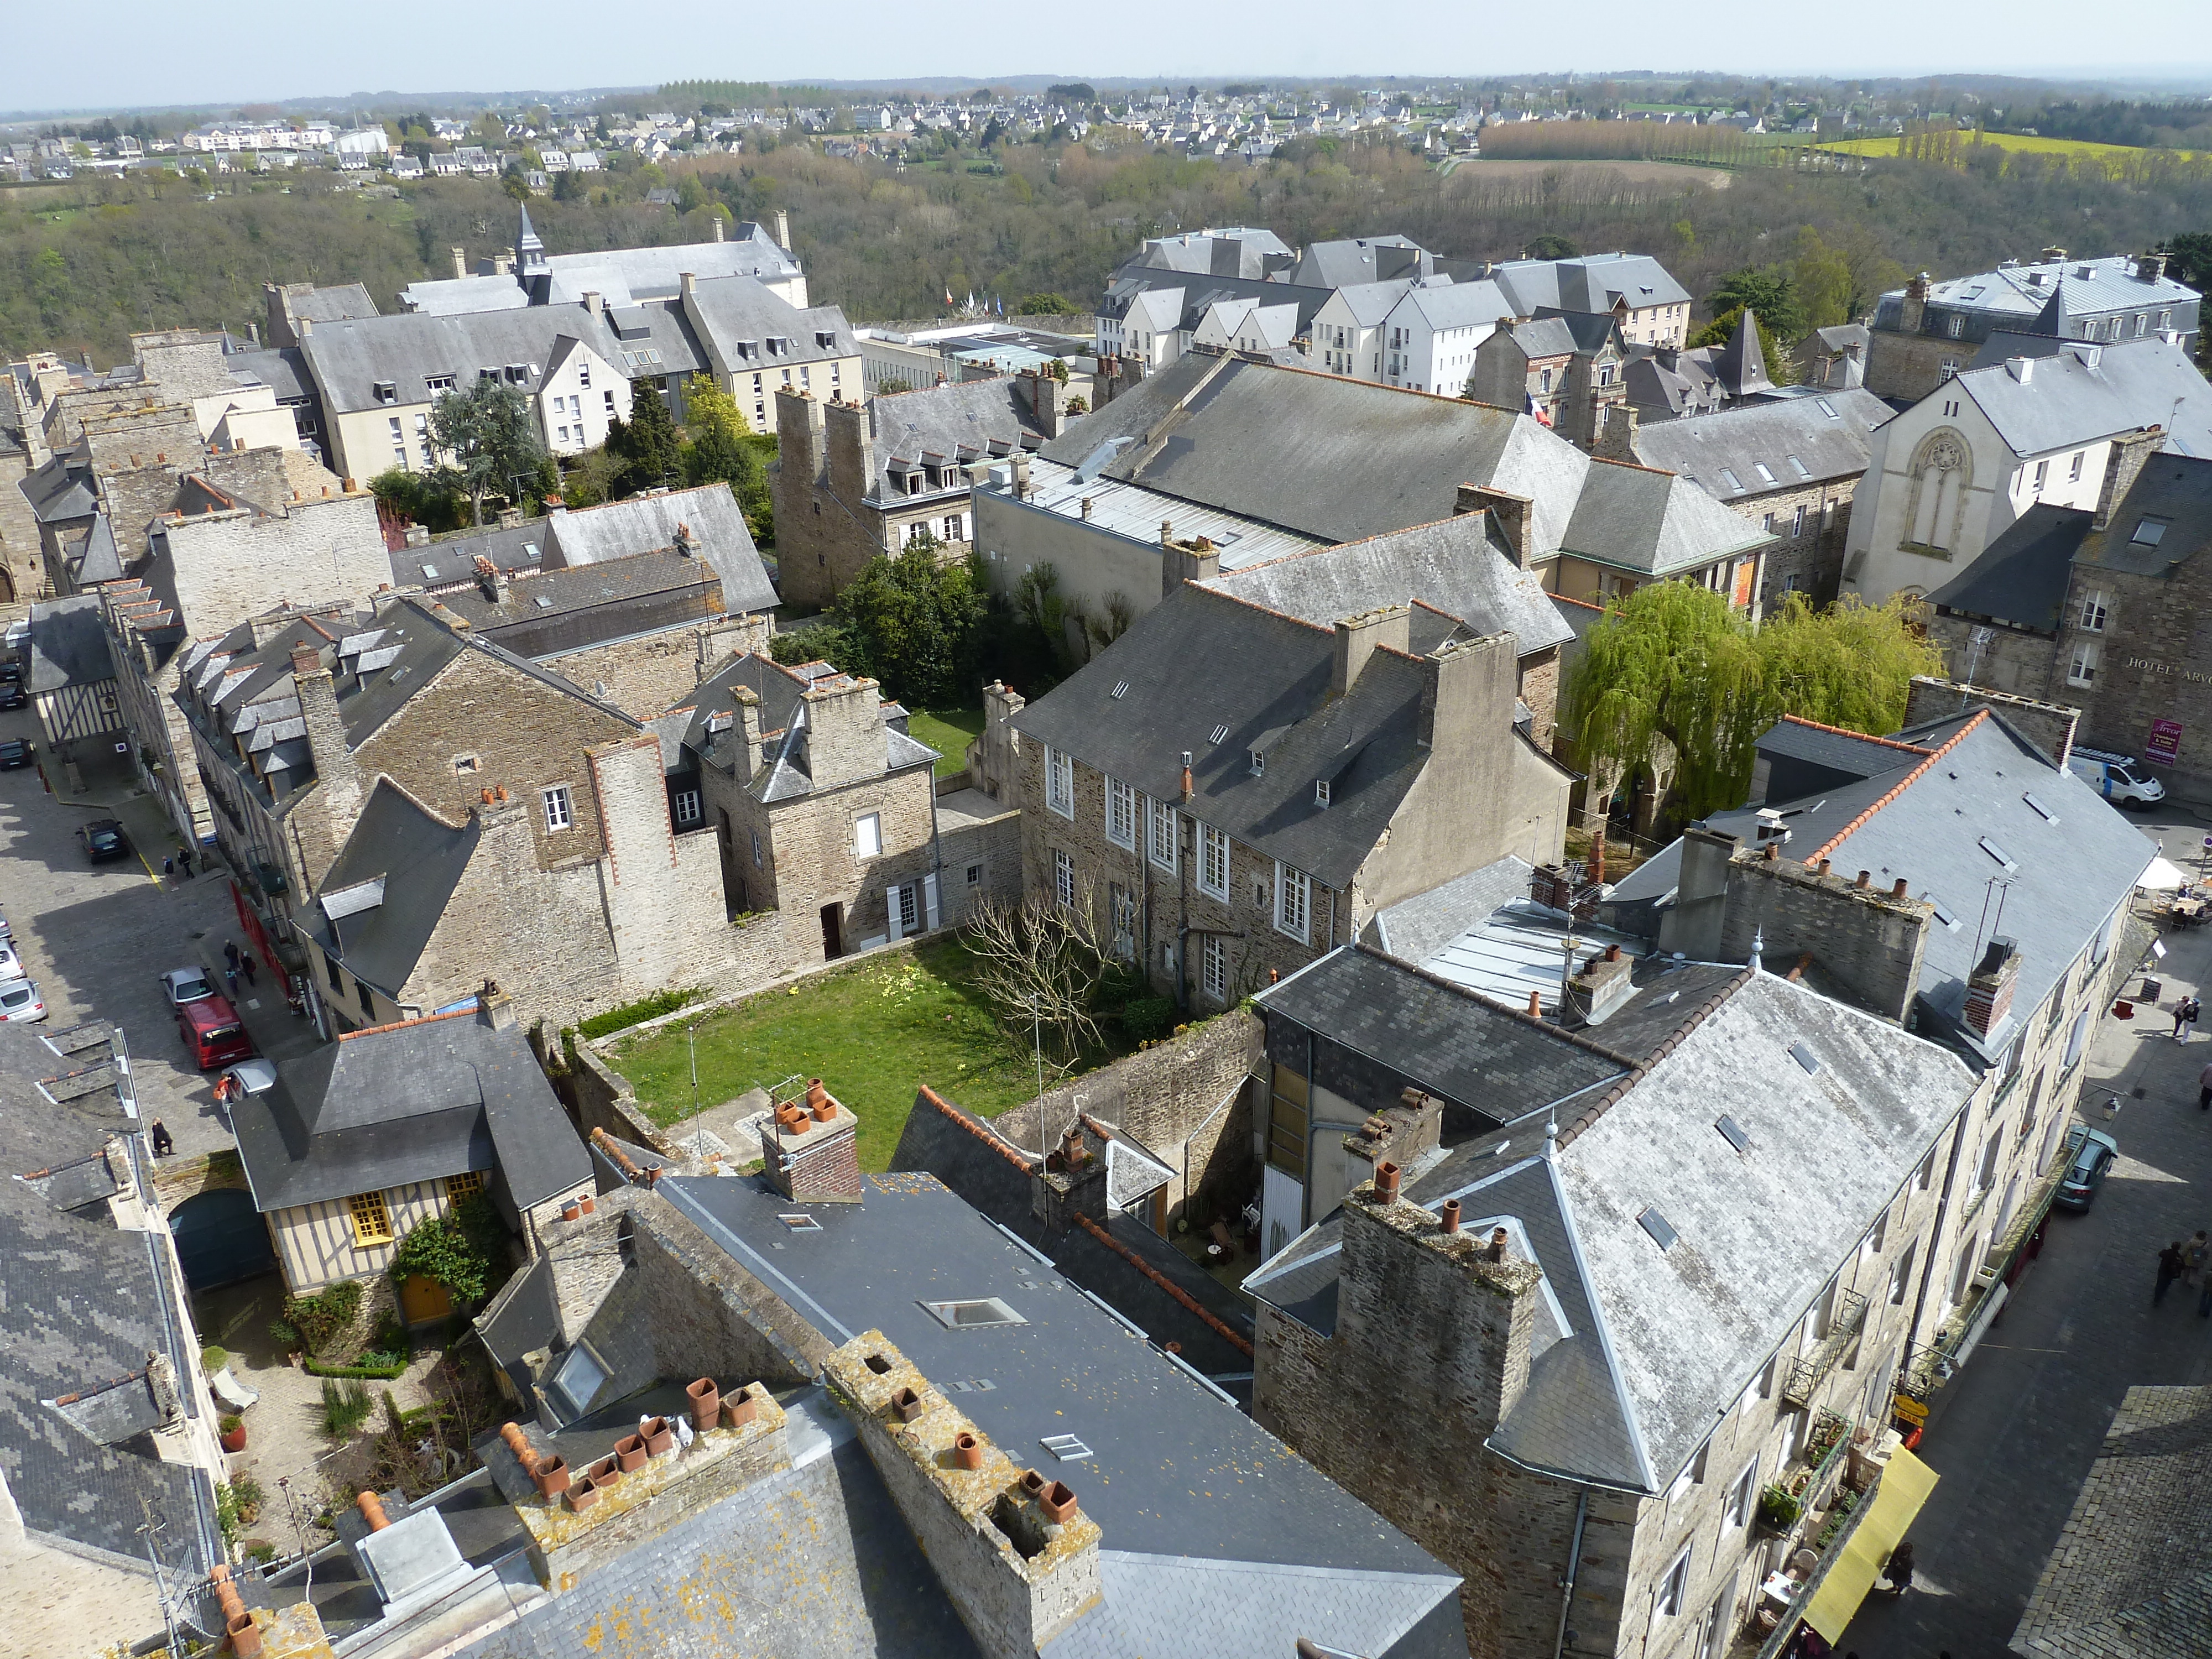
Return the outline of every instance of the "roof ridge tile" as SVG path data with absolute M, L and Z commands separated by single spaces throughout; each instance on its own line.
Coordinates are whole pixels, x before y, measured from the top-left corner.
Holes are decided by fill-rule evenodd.
M 1850 737 L 1858 740 L 1926 756 L 1936 752 L 1926 746 L 1905 743 L 1894 738 L 1860 732 L 1846 728 L 1813 720 L 1786 713 L 1779 717 L 1781 721 L 1831 733 Z
M 1879 811 L 1899 797 L 1974 730 L 1988 720 L 1990 711 L 1985 707 L 1977 711 L 1956 732 L 1940 747 L 1926 753 L 1926 757 L 1893 787 L 1836 832 L 1828 842 L 1808 855 L 1803 862 L 1816 866 L 1820 860 L 1832 856 L 1851 835 L 1868 823 Z

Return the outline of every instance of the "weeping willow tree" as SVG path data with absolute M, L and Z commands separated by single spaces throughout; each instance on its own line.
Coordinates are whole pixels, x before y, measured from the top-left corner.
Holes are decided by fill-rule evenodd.
M 1671 769 L 1680 811 L 1692 820 L 1742 803 L 1749 786 L 1758 738 L 1784 714 L 1876 735 L 1894 730 L 1903 719 L 1911 678 L 1940 672 L 1942 653 L 1920 636 L 1910 600 L 1869 608 L 1853 598 L 1820 611 L 1793 592 L 1780 613 L 1756 628 L 1720 593 L 1685 582 L 1660 582 L 1639 587 L 1592 627 L 1565 689 L 1564 725 L 1576 742 L 1577 762 L 1592 772 Z

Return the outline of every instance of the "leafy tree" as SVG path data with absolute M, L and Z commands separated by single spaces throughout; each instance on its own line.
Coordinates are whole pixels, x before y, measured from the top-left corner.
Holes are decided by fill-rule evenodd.
M 1777 337 L 1792 346 L 1808 331 L 1791 270 L 1778 264 L 1761 267 L 1744 267 L 1723 275 L 1707 299 L 1716 316 L 1750 307 Z
M 419 1275 L 442 1284 L 461 1302 L 473 1302 L 485 1295 L 507 1261 L 507 1236 L 503 1224 L 488 1197 L 479 1193 L 453 1206 L 447 1213 L 428 1218 L 406 1234 L 392 1256 L 387 1273 L 395 1282 Z
M 465 390 L 443 392 L 434 405 L 430 419 L 430 434 L 441 462 L 432 476 L 439 486 L 468 497 L 472 521 L 480 524 L 484 496 L 513 489 L 518 477 L 538 478 L 548 463 L 529 401 L 518 387 L 488 379 L 478 379 Z
M 511 170 L 503 174 L 501 183 L 501 189 L 510 198 L 519 202 L 527 201 L 532 193 L 521 172 Z
M 1911 677 L 1937 671 L 1941 654 L 1920 636 L 1908 601 L 1869 609 L 1853 599 L 1816 612 L 1801 594 L 1790 595 L 1783 611 L 1757 629 L 1721 594 L 1686 582 L 1668 581 L 1639 587 L 1592 628 L 1566 689 L 1564 717 L 1581 763 L 1592 769 L 1671 768 L 1680 811 L 1692 819 L 1740 804 L 1749 785 L 1757 738 L 1784 713 L 1874 734 L 1893 730 L 1902 718 Z
M 1807 331 L 1848 323 L 1854 315 L 1855 285 L 1849 259 L 1840 250 L 1829 247 L 1812 226 L 1805 226 L 1798 234 L 1792 276 Z
M 1097 97 L 1095 88 L 1089 83 L 1078 82 L 1071 83 L 1058 83 L 1047 88 L 1047 97 L 1060 103 L 1081 106 L 1086 106 L 1095 103 Z
M 632 418 L 627 423 L 617 418 L 611 422 L 605 447 L 624 463 L 621 487 L 631 492 L 664 484 L 682 474 L 681 439 L 665 401 L 648 380 L 633 382 Z
M 1524 251 L 1526 258 L 1550 260 L 1579 258 L 1580 250 L 1577 245 L 1565 237 L 1553 234 L 1544 234 L 1533 238 L 1527 245 Z
M 694 484 L 721 481 L 728 485 L 746 518 L 749 531 L 758 544 L 773 538 L 773 510 L 766 467 L 765 444 L 751 434 L 746 418 L 734 399 L 708 376 L 698 374 L 684 386 L 688 424 L 694 436 L 684 450 L 684 475 Z
M 838 597 L 836 608 L 862 659 L 859 664 L 839 664 L 848 672 L 865 672 L 879 680 L 890 696 L 915 707 L 957 705 L 966 696 L 977 629 L 983 614 L 983 582 L 969 561 L 945 562 L 942 544 L 925 528 L 895 556 L 880 556 L 872 561 Z
M 1080 307 L 1057 293 L 1043 292 L 1028 295 L 1018 302 L 1015 309 L 1017 315 L 1071 315 L 1079 312 Z

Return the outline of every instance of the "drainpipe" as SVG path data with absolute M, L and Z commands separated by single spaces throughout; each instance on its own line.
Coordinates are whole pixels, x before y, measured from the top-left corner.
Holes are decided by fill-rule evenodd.
M 1589 1489 L 1585 1487 L 1579 1490 L 1572 1542 L 1562 1587 L 1562 1604 L 1554 1650 L 1554 1659 L 1564 1654 L 1571 1602 L 1578 1573 L 1579 1556 L 1587 1514 Z
M 1182 826 L 1187 822 L 1193 829 L 1191 857 L 1196 856 L 1199 838 L 1195 821 L 1186 811 L 1193 793 L 1192 751 L 1182 751 L 1181 799 L 1174 831 L 1176 840 L 1179 921 L 1176 947 L 1176 1000 L 1179 1011 L 1188 1012 L 1190 1006 L 1188 992 L 1188 945 L 1191 931 L 1188 916 L 1189 858 L 1183 855 L 1180 843 Z

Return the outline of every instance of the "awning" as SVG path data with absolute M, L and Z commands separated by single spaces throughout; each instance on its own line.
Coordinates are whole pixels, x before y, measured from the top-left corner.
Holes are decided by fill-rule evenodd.
M 1939 1477 L 1914 1455 L 1900 1447 L 1892 1452 L 1869 1510 L 1852 1530 L 1805 1608 L 1804 1621 L 1832 1644 L 1838 1643 L 1897 1544 L 1904 1538 Z
M 2188 878 L 2179 868 L 2162 855 L 2154 858 L 2136 884 L 2138 890 L 2168 891 L 2184 889 L 2189 885 Z

